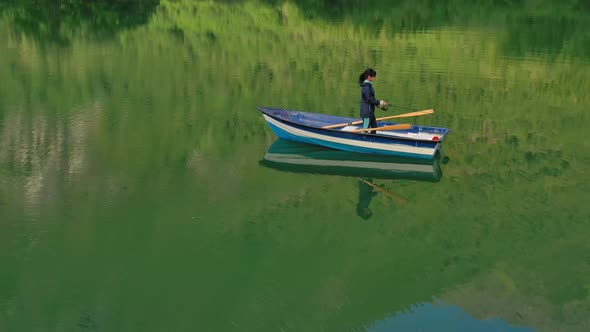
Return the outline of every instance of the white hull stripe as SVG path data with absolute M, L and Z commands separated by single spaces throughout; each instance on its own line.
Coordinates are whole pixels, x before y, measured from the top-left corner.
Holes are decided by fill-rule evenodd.
M 340 167 L 349 167 L 369 169 L 374 169 L 390 171 L 416 172 L 425 173 L 434 173 L 433 165 L 410 164 L 398 163 L 373 162 L 361 161 L 331 160 L 307 158 L 297 155 L 271 154 L 266 153 L 265 159 L 274 162 L 300 165 Z

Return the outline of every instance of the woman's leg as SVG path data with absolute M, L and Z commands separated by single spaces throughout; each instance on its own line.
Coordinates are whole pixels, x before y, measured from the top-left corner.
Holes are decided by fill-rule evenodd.
M 370 117 L 370 122 L 369 127 L 371 128 L 375 128 L 377 127 L 377 123 L 376 118 L 374 115 Z M 377 132 L 375 131 L 370 131 L 370 133 L 374 134 Z

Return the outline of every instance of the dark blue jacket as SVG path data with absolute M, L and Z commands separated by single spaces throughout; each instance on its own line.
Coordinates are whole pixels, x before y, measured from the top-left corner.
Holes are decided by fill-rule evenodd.
M 360 85 L 362 88 L 361 98 L 360 117 L 370 117 L 374 115 L 375 106 L 380 105 L 381 101 L 375 98 L 375 92 L 371 83 L 365 81 Z

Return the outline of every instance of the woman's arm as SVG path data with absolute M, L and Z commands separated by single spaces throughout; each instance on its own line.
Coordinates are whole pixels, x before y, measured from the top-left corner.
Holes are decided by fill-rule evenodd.
M 363 89 L 363 95 L 366 101 L 370 104 L 377 106 L 383 105 L 384 101 L 376 99 L 374 95 L 374 93 L 370 87 L 366 86 L 364 86 Z

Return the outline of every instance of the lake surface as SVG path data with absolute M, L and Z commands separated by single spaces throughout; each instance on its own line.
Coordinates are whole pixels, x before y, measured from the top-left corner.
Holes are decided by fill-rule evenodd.
M 95 2 L 11 2 L 0 4 L 0 331 L 590 331 L 590 140 L 590 9 L 586 1 L 536 1 L 492 4 L 488 1 L 401 1 L 395 6 L 379 0 L 366 7 L 358 0 L 335 6 L 331 1 L 259 2 L 146 0 L 122 4 L 107 0 Z M 394 105 L 384 116 L 432 108 L 436 114 L 407 119 L 413 123 L 452 128 L 444 143 L 445 159 L 428 164 L 404 160 L 389 163 L 390 169 L 375 171 L 374 160 L 324 151 L 316 152 L 278 140 L 263 120 L 257 106 L 279 107 L 346 116 L 359 116 L 358 76 L 367 66 L 377 69 L 376 95 Z M 316 164 L 294 165 L 292 157 L 307 156 L 316 155 Z

